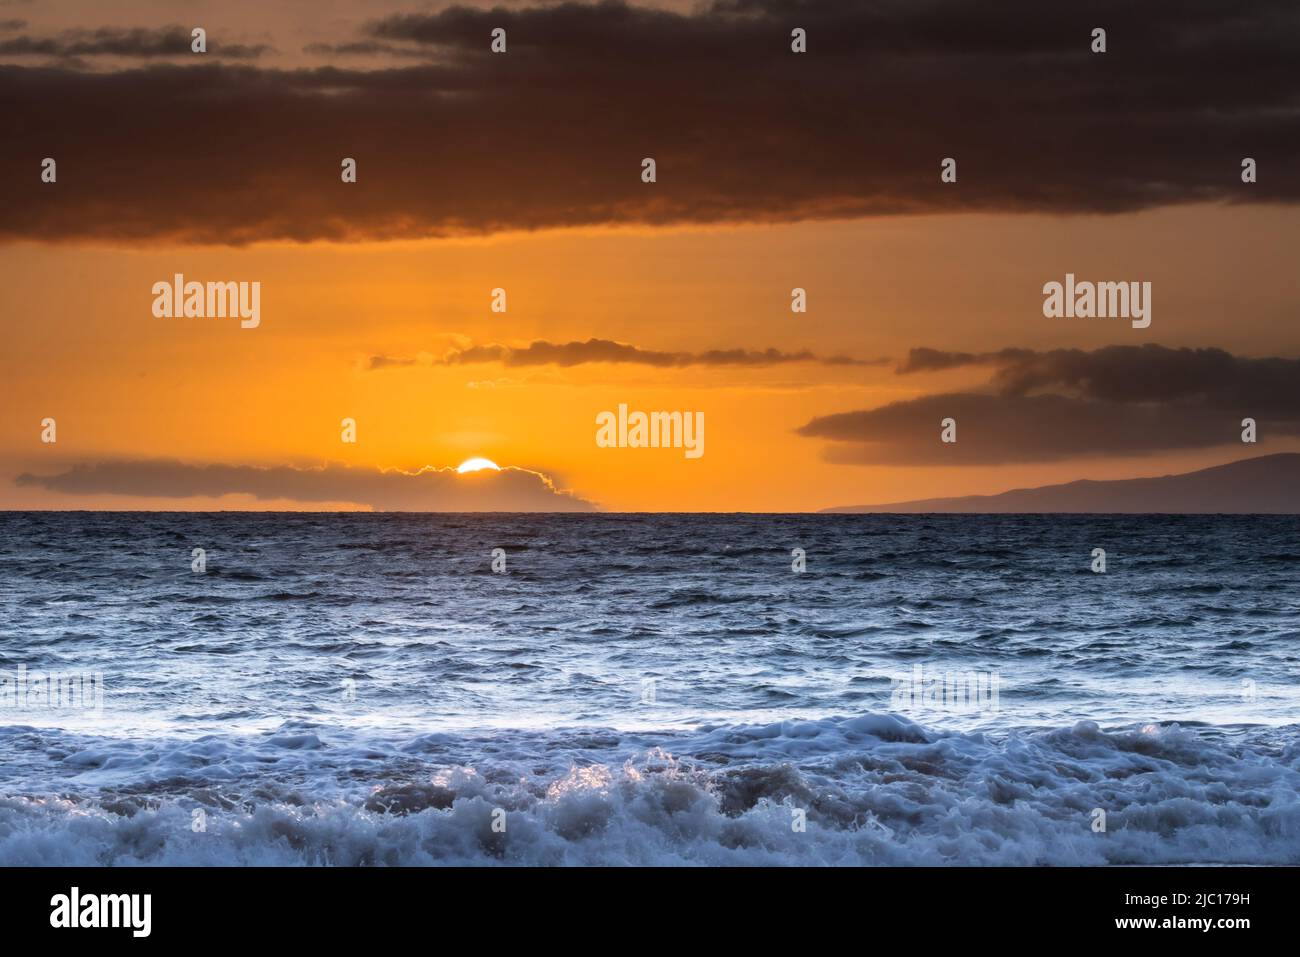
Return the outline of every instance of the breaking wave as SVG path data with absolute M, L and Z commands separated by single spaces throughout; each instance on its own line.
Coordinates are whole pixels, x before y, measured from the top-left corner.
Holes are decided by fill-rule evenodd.
M 1105 729 L 1087 720 L 1068 727 L 989 734 L 936 731 L 888 714 L 746 726 L 722 725 L 659 733 L 582 729 L 414 735 L 382 742 L 351 730 L 295 721 L 262 734 L 148 742 L 85 738 L 61 731 L 19 727 L 0 729 L 0 744 L 16 755 L 53 762 L 60 782 L 42 792 L 0 797 L 0 865 L 947 865 L 1294 864 L 1300 861 L 1300 751 L 1294 728 L 1152 725 Z

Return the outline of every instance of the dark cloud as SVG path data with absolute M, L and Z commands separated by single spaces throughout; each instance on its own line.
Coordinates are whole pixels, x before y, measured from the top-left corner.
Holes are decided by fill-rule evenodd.
M 1281 358 L 1250 358 L 1234 356 L 1220 349 L 1171 349 L 1152 344 L 1139 347 L 1112 346 L 1089 352 L 1078 350 L 1058 350 L 1022 358 L 999 368 L 991 383 L 1002 395 L 1023 395 L 1043 389 L 1066 389 L 1092 399 L 1125 403 L 1182 402 L 1217 410 L 1241 410 L 1246 414 L 1300 418 L 1300 360 Z
M 108 74 L 49 68 L 0 67 L 0 99 L 9 147 L 0 158 L 0 238 L 205 241 L 209 242 L 416 237 L 581 225 L 751 222 L 953 211 L 1121 212 L 1192 201 L 1293 202 L 1300 198 L 1300 126 L 1292 119 L 1300 89 L 1300 7 L 1290 0 L 1230 4 L 1215 0 L 1102 0 L 1083 6 L 1014 0 L 992 5 L 956 0 L 735 0 L 681 13 L 610 3 L 408 14 L 377 21 L 357 41 L 402 49 L 392 68 L 273 70 L 211 63 L 158 65 Z M 48 155 L 60 160 L 57 188 L 39 183 L 39 160 Z M 1258 158 L 1261 180 L 1247 187 L 1238 178 L 1241 157 Z M 345 155 L 359 159 L 359 183 L 341 185 L 338 164 Z M 1100 24 L 1108 29 L 1110 53 L 1089 53 L 1090 30 Z M 508 29 L 509 53 L 491 55 L 488 34 L 497 25 Z M 791 54 L 788 33 L 796 25 L 808 30 L 809 53 Z M 939 183 L 939 160 L 958 158 L 958 184 Z M 650 155 L 658 161 L 658 183 L 640 182 L 640 161 Z M 412 50 L 430 53 L 430 63 L 413 64 L 403 57 Z
M 975 353 L 945 351 L 924 347 L 911 349 L 907 359 L 896 371 L 900 374 L 941 371 L 972 365 L 983 365 L 1013 360 L 1034 355 L 1032 350 L 1008 348 L 997 352 Z
M 155 498 L 184 498 L 247 494 L 261 500 L 285 499 L 307 503 L 346 502 L 390 511 L 591 511 L 593 504 L 569 492 L 558 490 L 547 475 L 517 467 L 459 475 L 452 469 L 425 469 L 411 472 L 336 465 L 308 468 L 186 464 L 174 461 L 111 461 L 78 465 L 57 474 L 46 475 L 22 474 L 15 479 L 15 484 L 69 494 L 107 494 Z
M 320 56 L 389 56 L 401 58 L 429 59 L 431 55 L 430 51 L 418 48 L 403 47 L 398 45 L 372 41 L 355 41 L 340 44 L 314 43 L 303 47 L 304 53 Z
M 366 364 L 366 368 L 372 371 L 390 368 L 399 368 L 417 365 L 420 360 L 414 357 L 401 357 L 376 354 L 369 357 Z
M 1044 461 L 1100 455 L 1133 455 L 1180 449 L 1204 448 L 1239 441 L 1242 418 L 1256 418 L 1262 438 L 1300 436 L 1300 359 L 1237 357 L 1218 349 L 1171 349 L 1154 344 L 1137 347 L 1114 346 L 1093 351 L 1059 350 L 1044 353 L 1012 349 L 979 355 L 915 349 L 909 367 L 920 352 L 920 366 L 938 369 L 977 362 L 998 364 L 986 393 L 956 393 L 926 396 L 877 408 L 818 417 L 797 430 L 799 434 L 840 443 L 827 450 L 830 461 L 861 464 L 968 465 Z M 940 442 L 940 422 L 949 416 L 957 421 L 957 443 Z
M 1219 348 L 1169 348 L 1154 343 L 1140 346 L 1111 346 L 1094 350 L 1066 349 L 1043 352 L 1011 348 L 983 354 L 949 353 L 931 349 L 913 349 L 900 372 L 932 371 L 964 365 L 996 365 L 989 387 L 1004 396 L 1020 396 L 1046 390 L 1065 391 L 1085 398 L 1129 403 L 1191 401 L 1227 411 L 1249 406 L 1258 413 L 1300 417 L 1300 359 L 1237 357 Z
M 58 58 L 73 58 L 108 56 L 143 59 L 193 56 L 191 28 L 173 25 L 157 29 L 135 28 L 128 29 L 118 28 L 79 29 L 67 30 L 50 37 L 22 36 L 0 39 L 0 57 L 35 56 Z M 273 50 L 269 45 L 226 44 L 219 37 L 208 35 L 205 55 L 237 60 L 253 60 Z
M 524 347 L 513 347 L 497 344 L 486 344 L 455 349 L 439 359 L 429 359 L 431 365 L 451 365 L 498 363 L 512 367 L 551 365 L 567 367 L 591 363 L 628 363 L 667 368 L 701 365 L 712 366 L 762 366 L 798 362 L 816 362 L 829 365 L 847 365 L 862 366 L 887 364 L 888 358 L 865 360 L 842 356 L 820 357 L 806 350 L 790 353 L 771 348 L 764 350 L 729 349 L 698 352 L 668 352 L 643 349 L 633 345 L 602 339 L 559 343 L 537 340 Z M 421 359 L 373 354 L 367 362 L 370 370 L 417 365 Z

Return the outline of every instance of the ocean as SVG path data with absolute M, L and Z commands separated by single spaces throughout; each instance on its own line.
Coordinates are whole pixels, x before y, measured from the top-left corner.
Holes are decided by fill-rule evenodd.
M 1286 516 L 630 515 L 0 512 L 0 864 L 549 865 L 1067 865 L 1300 863 L 1300 518 Z

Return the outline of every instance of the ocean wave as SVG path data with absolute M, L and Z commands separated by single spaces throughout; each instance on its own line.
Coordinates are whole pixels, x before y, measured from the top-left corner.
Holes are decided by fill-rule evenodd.
M 1153 724 L 1105 729 L 1087 720 L 1068 727 L 989 733 L 934 730 L 891 714 L 657 732 L 584 729 L 440 732 L 377 740 L 355 730 L 296 721 L 258 735 L 123 741 L 29 728 L 0 729 L 3 745 L 14 746 L 20 763 L 52 762 L 59 786 L 0 798 L 0 865 L 272 864 L 277 865 L 944 865 L 1277 864 L 1300 863 L 1300 749 L 1295 728 L 1228 728 Z

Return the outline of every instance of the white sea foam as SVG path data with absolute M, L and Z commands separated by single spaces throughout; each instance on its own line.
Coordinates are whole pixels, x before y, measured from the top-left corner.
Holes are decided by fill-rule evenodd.
M 1223 729 L 1152 725 L 1105 730 L 1086 720 L 1068 728 L 989 735 L 937 732 L 888 714 L 750 726 L 723 726 L 654 735 L 585 730 L 417 735 L 387 742 L 301 721 L 260 736 L 150 742 L 75 741 L 66 733 L 4 728 L 0 735 L 24 753 L 60 754 L 58 788 L 0 799 L 0 864 L 262 864 L 821 865 L 1293 863 L 1300 861 L 1300 756 L 1293 729 Z M 1106 810 L 1107 832 L 1092 831 L 1093 808 Z M 206 832 L 192 831 L 192 810 L 205 810 Z M 493 809 L 505 809 L 506 831 L 493 832 Z M 806 832 L 791 827 L 796 808 L 806 811 Z

